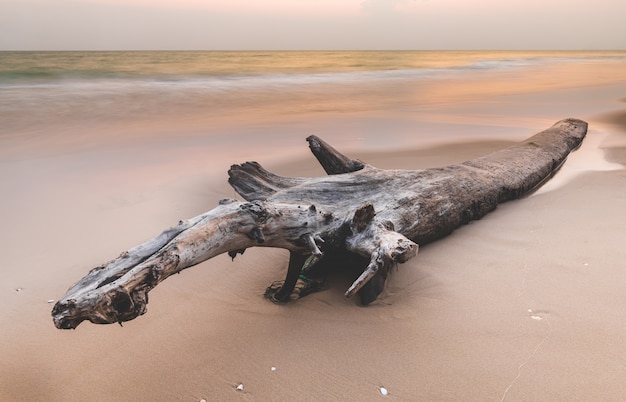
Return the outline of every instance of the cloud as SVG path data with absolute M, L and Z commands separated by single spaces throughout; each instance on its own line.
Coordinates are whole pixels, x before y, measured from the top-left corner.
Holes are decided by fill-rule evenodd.
M 584 48 L 626 49 L 626 26 L 623 21 L 626 10 L 625 0 L 583 3 L 559 8 L 566 0 L 551 0 L 547 6 L 537 7 L 541 0 L 511 0 L 505 3 L 494 0 L 477 0 L 470 2 L 455 0 L 341 0 L 341 7 L 335 5 L 338 0 L 269 0 L 261 3 L 269 7 L 262 11 L 242 6 L 255 0 L 212 0 L 203 2 L 207 8 L 192 9 L 189 5 L 203 0 L 175 0 L 181 7 L 173 7 L 174 0 L 153 0 L 158 6 L 139 6 L 148 0 L 91 0 L 0 0 L 0 50 L 44 50 L 169 49 L 262 50 L 355 49 L 576 49 Z
M 385 16 L 392 15 L 398 13 L 398 7 L 408 3 L 414 2 L 416 0 L 364 0 L 361 4 L 363 11 L 372 16 Z

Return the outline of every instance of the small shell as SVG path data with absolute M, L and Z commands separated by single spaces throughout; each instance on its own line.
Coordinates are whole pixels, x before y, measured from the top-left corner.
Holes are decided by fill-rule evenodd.
M 242 383 L 241 382 L 238 386 L 237 384 L 236 390 L 241 391 L 243 391 L 244 387 Z
M 278 369 L 274 366 L 272 366 L 271 369 L 272 372 L 276 371 Z
M 46 302 L 49 303 L 54 303 L 55 300 L 54 299 L 50 299 Z
M 379 392 L 380 390 L 381 395 L 386 396 L 388 395 L 388 390 L 384 387 L 380 387 Z

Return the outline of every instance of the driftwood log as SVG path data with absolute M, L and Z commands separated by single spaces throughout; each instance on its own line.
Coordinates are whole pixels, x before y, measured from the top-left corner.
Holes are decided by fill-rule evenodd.
M 587 131 L 587 123 L 573 119 L 566 119 L 521 143 L 480 158 L 451 166 L 421 170 L 382 170 L 344 156 L 314 135 L 307 138 L 311 150 L 329 176 L 312 178 L 292 178 L 275 175 L 254 162 L 233 165 L 229 171 L 229 183 L 246 201 L 223 199 L 215 209 L 179 223 L 152 239 L 123 253 L 117 258 L 92 270 L 69 290 L 54 306 L 52 316 L 57 329 L 73 329 L 86 319 L 94 323 L 122 323 L 145 313 L 149 291 L 171 275 L 223 253 L 234 257 L 249 247 L 260 246 L 288 249 L 290 256 L 286 278 L 280 285 L 268 288 L 266 295 L 274 301 L 288 301 L 302 272 L 334 258 L 347 255 L 358 256 L 364 261 L 357 278 L 345 293 L 349 297 L 359 292 L 364 305 L 373 301 L 382 290 L 390 267 L 405 262 L 416 255 L 419 246 L 445 236 L 460 226 L 485 215 L 502 202 L 518 198 L 536 188 L 555 173 L 571 151 L 579 146 Z

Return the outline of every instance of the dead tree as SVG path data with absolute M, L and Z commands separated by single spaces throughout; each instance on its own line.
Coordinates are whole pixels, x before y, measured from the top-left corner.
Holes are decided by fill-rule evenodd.
M 494 210 L 499 203 L 517 198 L 536 188 L 556 172 L 571 151 L 579 146 L 587 132 L 587 122 L 568 118 L 521 143 L 480 158 L 445 167 L 420 170 L 382 170 L 345 156 L 315 136 L 306 138 L 311 150 L 329 176 L 312 178 L 292 178 L 275 175 L 254 162 L 233 165 L 229 171 L 229 183 L 246 201 L 223 199 L 215 209 L 175 225 L 154 238 L 121 254 L 118 258 L 93 269 L 53 306 L 52 317 L 57 328 L 72 329 L 85 320 L 101 324 L 127 321 L 145 313 L 149 291 L 170 275 L 226 252 L 233 258 L 248 248 L 258 246 L 283 248 L 289 250 L 290 258 L 285 280 L 278 286 L 268 288 L 267 297 L 278 302 L 289 300 L 299 276 L 330 256 L 355 255 L 366 258 L 362 272 L 345 293 L 349 297 L 359 292 L 365 305 L 375 299 L 381 290 L 390 267 L 416 256 L 418 246 L 445 236 L 457 228 Z

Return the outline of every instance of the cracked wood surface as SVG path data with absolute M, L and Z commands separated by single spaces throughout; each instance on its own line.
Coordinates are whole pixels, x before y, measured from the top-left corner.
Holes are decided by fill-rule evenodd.
M 271 300 L 281 302 L 289 299 L 305 261 L 308 269 L 323 261 L 325 256 L 340 253 L 354 253 L 370 261 L 362 267 L 362 272 L 346 292 L 347 297 L 359 293 L 364 304 L 373 301 L 382 290 L 389 268 L 414 257 L 419 246 L 445 236 L 458 227 L 495 209 L 499 203 L 514 199 L 531 191 L 553 175 L 564 162 L 568 154 L 579 146 L 587 131 L 587 123 L 574 119 L 566 119 L 520 143 L 483 157 L 447 167 L 419 170 L 383 170 L 346 157 L 315 136 L 307 138 L 312 152 L 329 175 L 315 178 L 292 178 L 275 175 L 254 162 L 233 165 L 229 171 L 229 183 L 246 201 L 224 200 L 213 210 L 178 224 L 151 240 L 124 253 L 120 257 L 92 270 L 69 290 L 54 306 L 52 313 L 54 324 L 61 329 L 76 328 L 84 319 L 96 323 L 113 323 L 131 320 L 145 313 L 149 291 L 170 275 L 226 252 L 233 258 L 247 248 L 257 246 L 285 248 L 291 252 L 286 279 L 281 286 L 268 292 Z

